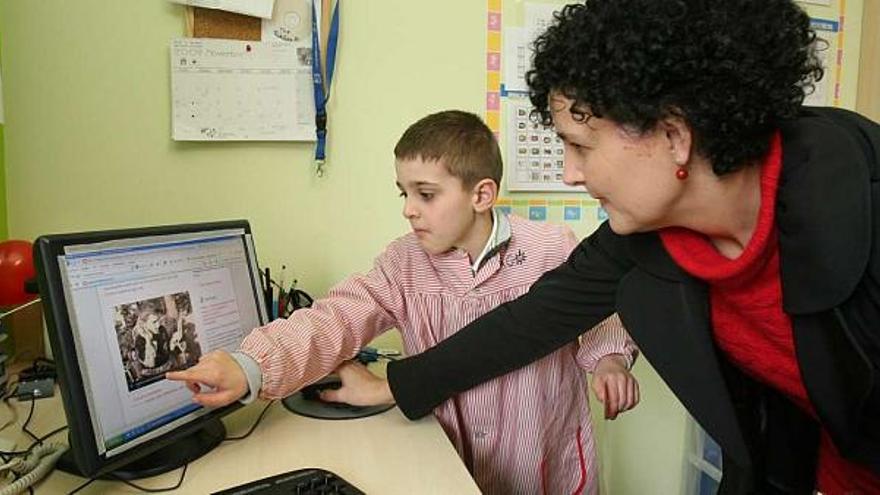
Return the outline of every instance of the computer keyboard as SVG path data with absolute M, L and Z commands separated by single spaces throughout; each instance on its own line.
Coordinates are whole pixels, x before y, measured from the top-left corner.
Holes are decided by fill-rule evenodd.
M 217 492 L 212 495 L 244 495 L 248 494 L 279 495 L 365 495 L 365 493 L 334 473 L 323 469 L 315 468 L 308 468 L 291 471 L 251 482 Z

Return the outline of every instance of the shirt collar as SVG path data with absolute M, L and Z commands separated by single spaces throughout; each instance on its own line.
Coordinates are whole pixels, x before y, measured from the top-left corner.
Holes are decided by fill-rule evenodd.
M 511 239 L 511 231 L 509 219 L 505 213 L 493 208 L 492 212 L 493 224 L 488 240 L 482 251 L 472 264 L 471 269 L 472 273 L 476 274 L 483 263 L 489 259 L 496 253 Z

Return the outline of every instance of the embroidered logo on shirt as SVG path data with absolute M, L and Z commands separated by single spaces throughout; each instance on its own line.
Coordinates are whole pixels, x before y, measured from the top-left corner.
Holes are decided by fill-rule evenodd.
M 526 255 L 521 249 L 517 249 L 516 253 L 510 253 L 505 256 L 503 260 L 503 265 L 509 266 L 513 266 L 522 265 L 526 260 Z

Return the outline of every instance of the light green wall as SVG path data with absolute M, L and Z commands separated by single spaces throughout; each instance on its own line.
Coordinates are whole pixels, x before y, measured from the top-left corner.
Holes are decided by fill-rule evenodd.
M 38 2 L 7 0 L 2 3 L 4 84 L 7 95 L 7 172 L 10 233 L 28 239 L 43 233 L 243 217 L 253 222 L 261 262 L 273 267 L 288 264 L 305 287 L 318 293 L 353 270 L 365 269 L 388 240 L 407 231 L 393 179 L 392 146 L 408 124 L 429 111 L 452 107 L 481 111 L 484 57 L 480 51 L 464 48 L 483 45 L 485 16 L 476 2 L 459 1 L 455 9 L 445 2 L 415 2 L 400 0 L 345 3 L 341 49 L 330 108 L 329 167 L 327 177 L 316 179 L 312 163 L 312 145 L 301 143 L 183 143 L 170 141 L 169 39 L 183 35 L 183 7 L 164 1 L 49 0 Z M 419 40 L 445 40 L 436 44 Z
M 481 113 L 484 105 L 486 2 L 473 0 L 368 0 L 344 2 L 341 43 L 331 104 L 328 174 L 320 180 L 313 174 L 312 145 L 299 143 L 178 143 L 170 140 L 169 40 L 184 33 L 183 8 L 167 1 L 117 0 L 0 0 L 0 24 L 5 112 L 7 202 L 0 201 L 0 230 L 4 225 L 4 204 L 8 204 L 9 235 L 27 240 L 46 233 L 237 218 L 251 220 L 262 264 L 277 268 L 284 262 L 307 290 L 318 295 L 351 272 L 367 270 L 375 256 L 389 240 L 408 231 L 394 185 L 392 147 L 407 125 L 429 112 L 453 107 Z M 642 359 L 635 370 L 642 384 L 643 404 L 614 422 L 597 421 L 606 492 L 618 495 L 653 493 L 680 494 L 686 414 L 654 371 Z M 588 225 L 575 228 L 583 235 L 592 227 Z
M 4 155 L 4 126 L 0 123 L 0 241 L 8 239 L 7 218 L 6 193 L 5 166 Z
M 6 194 L 5 165 L 3 140 L 4 136 L 4 126 L 0 123 L 0 241 L 8 239 L 7 217 Z M 2 25 L 2 19 L 0 19 L 0 25 Z M 0 98 L 4 98 L 2 94 L 0 94 Z M 0 43 L 0 47 L 2 47 L 2 43 Z

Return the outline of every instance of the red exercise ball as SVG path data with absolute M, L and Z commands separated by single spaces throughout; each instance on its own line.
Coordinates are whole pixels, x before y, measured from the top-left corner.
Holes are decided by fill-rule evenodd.
M 0 241 L 0 306 L 14 306 L 28 301 L 34 297 L 25 292 L 25 282 L 35 276 L 35 269 L 33 261 L 32 245 L 29 241 L 18 240 Z

